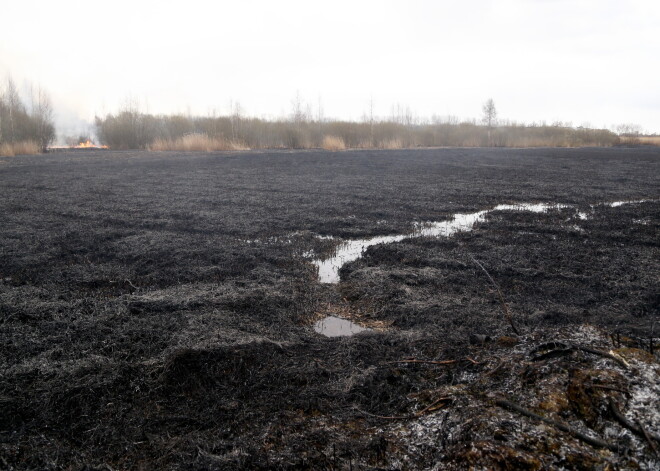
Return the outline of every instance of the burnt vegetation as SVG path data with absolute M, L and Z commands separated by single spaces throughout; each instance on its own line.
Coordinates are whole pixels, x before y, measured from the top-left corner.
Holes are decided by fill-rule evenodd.
M 0 166 L 0 465 L 4 469 L 433 469 L 654 469 L 657 465 L 658 328 L 658 256 L 660 217 L 657 149 L 468 149 L 313 152 L 274 151 L 221 153 L 75 152 L 5 160 Z M 407 232 L 413 224 L 514 202 L 558 202 L 572 205 L 542 213 L 495 211 L 472 231 L 445 238 L 418 238 L 369 248 L 363 257 L 343 267 L 339 286 L 320 285 L 310 258 L 330 250 L 334 239 L 318 239 L 317 235 L 348 238 Z M 345 338 L 324 338 L 310 326 L 334 306 L 372 331 Z M 502 300 L 484 271 L 497 283 L 520 335 L 516 335 L 502 313 Z M 626 200 L 646 201 L 613 207 L 601 203 Z

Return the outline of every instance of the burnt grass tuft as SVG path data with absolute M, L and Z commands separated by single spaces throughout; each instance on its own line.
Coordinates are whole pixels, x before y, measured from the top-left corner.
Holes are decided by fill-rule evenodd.
M 658 462 L 648 442 L 616 422 L 608 408 L 611 400 L 657 434 L 657 405 L 643 406 L 644 385 L 658 376 L 660 201 L 660 152 L 656 149 L 586 149 L 445 149 L 327 152 L 274 151 L 229 153 L 75 152 L 10 159 L 0 169 L 0 468 L 9 470 L 86 469 L 468 469 L 652 469 Z M 495 211 L 473 230 L 443 239 L 414 239 L 369 248 L 362 258 L 344 266 L 337 288 L 318 284 L 309 253 L 328 253 L 334 242 L 315 235 L 354 238 L 405 232 L 414 224 L 516 202 L 559 202 L 573 206 L 542 213 Z M 551 426 L 497 406 L 501 396 L 537 413 L 607 439 L 620 448 L 604 451 Z M 348 338 L 324 338 L 310 326 L 333 307 L 374 330 Z M 482 264 L 500 287 L 521 336 L 513 335 L 493 286 L 472 259 Z M 629 366 L 570 346 L 579 344 L 601 351 L 616 350 Z M 652 201 L 613 207 L 599 203 L 641 199 Z M 401 362 L 410 359 L 454 361 L 445 365 Z M 656 337 L 656 357 L 648 353 L 651 335 Z

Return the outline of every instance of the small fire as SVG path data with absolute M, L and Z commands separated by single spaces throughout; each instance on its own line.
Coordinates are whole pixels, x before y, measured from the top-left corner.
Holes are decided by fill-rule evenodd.
M 89 139 L 85 142 L 77 144 L 79 145 L 74 146 L 74 148 L 92 148 L 107 149 L 108 147 L 109 146 L 101 145 L 97 145 L 90 140 Z

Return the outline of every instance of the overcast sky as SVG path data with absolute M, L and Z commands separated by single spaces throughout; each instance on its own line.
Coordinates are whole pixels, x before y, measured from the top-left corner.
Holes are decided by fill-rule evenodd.
M 660 1 L 558 0 L 506 0 L 308 1 L 95 0 L 75 1 L 0 0 L 0 78 L 10 73 L 20 87 L 28 80 L 50 91 L 62 129 L 76 117 L 91 121 L 95 115 L 116 111 L 129 95 L 139 100 L 145 110 L 154 113 L 190 112 L 194 114 L 227 113 L 230 100 L 238 101 L 248 115 L 277 117 L 289 113 L 296 91 L 315 108 L 320 99 L 327 117 L 359 119 L 373 97 L 375 115 L 388 116 L 394 103 L 409 106 L 418 116 L 453 115 L 463 118 L 480 118 L 482 102 L 492 96 L 501 118 L 522 122 L 561 121 L 606 128 L 619 123 L 637 123 L 649 132 L 660 132 Z

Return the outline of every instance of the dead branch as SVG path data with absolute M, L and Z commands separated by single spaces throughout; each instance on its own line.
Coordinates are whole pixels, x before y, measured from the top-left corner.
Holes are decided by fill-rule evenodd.
M 517 412 L 525 416 L 541 421 L 569 434 L 576 438 L 596 447 L 609 449 L 613 451 L 618 451 L 617 447 L 599 438 L 589 436 L 569 426 L 568 424 L 556 421 L 542 416 L 522 407 L 519 405 L 505 399 L 496 399 L 495 404 L 503 408 Z
M 133 288 L 137 290 L 140 289 L 132 283 L 131 280 L 127 279 L 124 280 Z
M 636 424 L 627 419 L 618 408 L 616 404 L 612 398 L 610 398 L 609 404 L 613 417 L 623 426 L 636 434 L 645 438 L 651 438 L 659 442 L 660 442 L 660 437 L 656 434 L 648 432 L 642 428 L 638 421 Z
M 588 353 L 594 354 L 600 356 L 614 360 L 625 368 L 629 368 L 629 364 L 622 358 L 609 352 L 607 352 L 589 347 L 580 345 L 573 345 L 572 348 Z
M 639 420 L 638 419 L 637 424 L 643 435 L 655 455 L 660 457 L 660 453 L 659 453 L 657 448 L 651 437 L 650 433 L 645 429 Z
M 470 254 L 468 254 L 471 259 L 486 275 L 497 291 L 501 306 L 508 321 L 512 329 L 516 335 L 520 335 L 519 330 L 515 327 L 512 316 L 503 296 L 502 292 L 498 284 L 492 277 L 483 265 L 478 261 Z
M 529 354 L 534 354 L 547 349 L 544 347 L 553 348 L 554 349 L 535 355 L 530 359 L 533 361 L 538 361 L 556 357 L 568 355 L 575 351 L 582 351 L 613 360 L 615 361 L 625 368 L 629 368 L 629 364 L 621 357 L 610 352 L 608 352 L 581 345 L 569 345 L 558 342 L 550 342 L 533 349 Z

